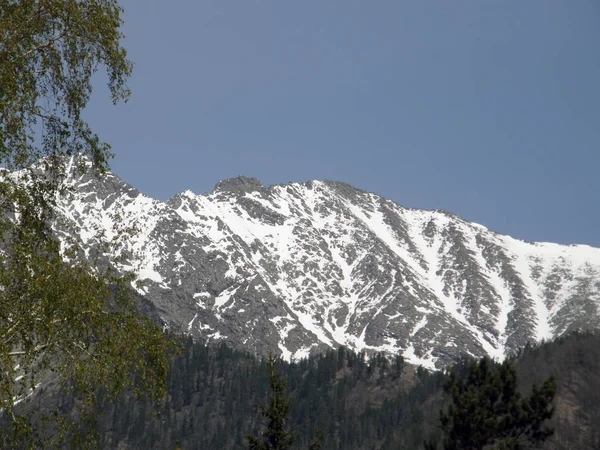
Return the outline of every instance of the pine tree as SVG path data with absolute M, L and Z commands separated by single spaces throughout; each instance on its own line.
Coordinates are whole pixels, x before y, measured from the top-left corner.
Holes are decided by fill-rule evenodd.
M 287 420 L 291 404 L 291 401 L 286 392 L 286 384 L 277 373 L 276 366 L 276 360 L 270 352 L 266 362 L 269 372 L 269 384 L 271 391 L 271 395 L 266 406 L 262 404 L 260 408 L 262 415 L 266 421 L 266 429 L 259 438 L 252 436 L 247 436 L 250 450 L 286 450 L 291 448 L 297 438 L 297 433 L 294 429 L 287 426 Z
M 534 385 L 530 396 L 524 397 L 518 392 L 516 371 L 513 363 L 507 360 L 500 365 L 485 357 L 478 362 L 474 362 L 469 365 L 466 377 L 462 378 L 457 375 L 456 371 L 452 371 L 444 387 L 445 393 L 451 396 L 452 402 L 446 411 L 440 410 L 441 427 L 445 434 L 443 445 L 444 450 L 479 450 L 486 448 L 509 450 L 523 449 L 541 443 L 552 434 L 552 430 L 545 425 L 546 421 L 551 418 L 554 411 L 552 403 L 556 390 L 556 384 L 553 377 L 547 378 L 540 389 Z M 435 445 L 427 442 L 424 448 L 433 449 Z

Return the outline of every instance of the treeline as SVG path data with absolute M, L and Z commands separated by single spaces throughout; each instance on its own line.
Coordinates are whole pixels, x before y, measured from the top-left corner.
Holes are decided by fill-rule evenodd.
M 323 436 L 321 449 L 420 449 L 424 440 L 440 441 L 439 410 L 449 404 L 442 387 L 448 377 L 448 371 L 429 372 L 409 365 L 399 356 L 391 360 L 380 354 L 367 359 L 365 355 L 340 348 L 293 363 L 278 361 L 277 368 L 282 379 L 286 381 L 291 404 L 288 421 L 299 433 L 294 448 L 305 449 L 320 430 Z M 262 422 L 259 406 L 269 397 L 269 372 L 264 363 L 249 354 L 234 350 L 225 345 L 206 346 L 182 337 L 181 353 L 172 360 L 168 383 L 168 397 L 158 405 L 125 394 L 113 403 L 106 398 L 97 405 L 100 446 L 104 448 L 174 449 L 247 449 L 247 435 L 260 433 Z M 526 394 L 550 375 L 556 378 L 558 389 L 554 400 L 556 411 L 550 425 L 556 430 L 542 448 L 555 449 L 600 449 L 600 361 L 600 336 L 595 333 L 576 333 L 543 345 L 526 347 L 516 359 L 519 389 Z M 49 396 L 66 413 L 75 405 L 74 396 L 47 391 L 36 397 L 49 401 Z M 460 376 L 465 374 L 470 360 L 458 361 L 454 371 Z
M 341 348 L 294 363 L 279 361 L 277 368 L 281 378 L 285 380 L 292 404 L 289 417 L 290 425 L 298 430 L 297 448 L 307 448 L 313 437 L 321 431 L 323 435 L 322 448 L 397 448 L 398 443 L 391 432 L 401 424 L 403 429 L 400 439 L 407 448 L 417 448 L 428 428 L 423 402 L 429 402 L 439 390 L 444 377 L 442 373 L 431 374 L 422 369 L 415 372 L 400 356 L 391 361 L 381 354 L 368 359 L 363 355 Z M 132 396 L 124 396 L 115 403 L 106 402 L 100 405 L 102 412 L 98 424 L 105 448 L 188 448 L 211 449 L 243 448 L 247 446 L 246 434 L 258 432 L 262 422 L 259 407 L 269 396 L 269 374 L 265 364 L 246 353 L 233 350 L 224 344 L 208 347 L 185 338 L 181 355 L 174 360 L 170 371 L 168 397 L 157 410 L 154 404 L 134 400 Z

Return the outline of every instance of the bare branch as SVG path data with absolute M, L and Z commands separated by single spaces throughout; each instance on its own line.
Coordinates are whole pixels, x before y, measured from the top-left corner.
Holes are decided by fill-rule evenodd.
M 7 356 L 22 356 L 34 353 L 36 353 L 48 347 L 52 343 L 45 343 L 47 344 L 42 344 L 37 346 L 31 350 L 25 351 L 24 350 L 20 351 L 9 352 Z

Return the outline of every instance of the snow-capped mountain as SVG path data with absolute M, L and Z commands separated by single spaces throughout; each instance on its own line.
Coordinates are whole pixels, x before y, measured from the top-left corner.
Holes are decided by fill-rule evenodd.
M 199 195 L 187 191 L 163 202 L 147 197 L 111 173 L 101 178 L 73 172 L 67 182 L 72 191 L 60 198 L 58 212 L 62 225 L 56 227 L 60 236 L 76 233 L 90 255 L 101 240 L 115 240 L 115 229 L 135 229 L 133 236 L 117 240 L 126 258 L 119 263 L 122 269 L 133 270 L 143 284 L 136 289 L 153 303 L 164 322 L 173 330 L 189 333 L 206 341 L 224 340 L 237 347 L 261 354 L 271 349 L 293 359 L 327 347 L 344 345 L 353 349 L 404 354 L 408 361 L 433 368 L 444 365 L 463 353 L 479 356 L 487 354 L 499 359 L 528 342 L 550 339 L 576 328 L 597 328 L 600 324 L 600 249 L 547 243 L 527 243 L 492 231 L 447 212 L 407 209 L 391 201 L 343 183 L 322 181 L 264 187 L 256 179 L 240 177 L 219 182 L 211 194 Z

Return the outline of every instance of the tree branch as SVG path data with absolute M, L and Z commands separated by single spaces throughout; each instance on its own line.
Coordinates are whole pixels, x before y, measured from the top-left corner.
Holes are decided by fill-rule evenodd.
M 19 351 L 10 352 L 9 351 L 8 356 L 21 356 L 26 355 L 32 353 L 36 353 L 46 348 L 51 345 L 51 342 L 47 342 L 46 344 L 42 344 L 37 346 L 33 349 L 28 351 L 23 351 L 25 350 Z
M 32 54 L 44 48 L 50 47 L 52 45 L 57 41 L 61 39 L 67 35 L 67 31 L 66 29 L 62 31 L 62 32 L 46 41 L 45 43 L 42 43 L 33 48 L 26 52 L 22 55 L 22 58 L 26 58 Z

